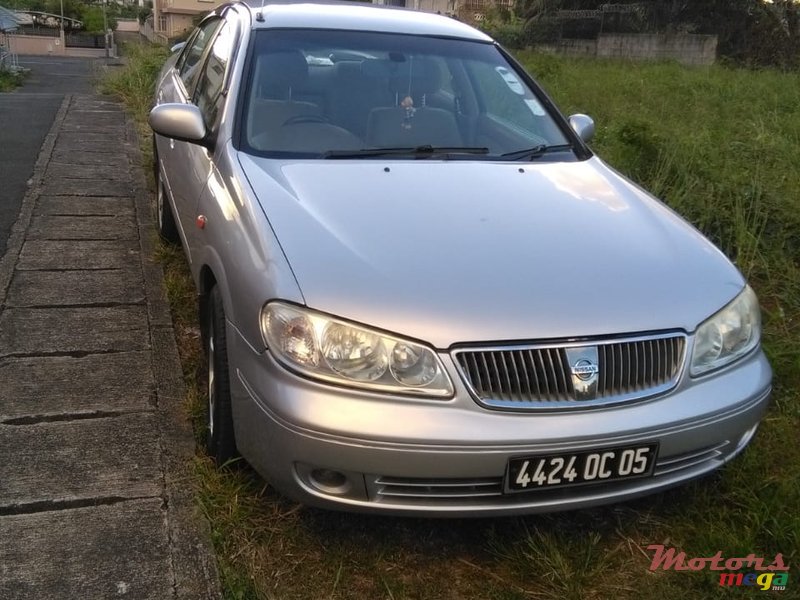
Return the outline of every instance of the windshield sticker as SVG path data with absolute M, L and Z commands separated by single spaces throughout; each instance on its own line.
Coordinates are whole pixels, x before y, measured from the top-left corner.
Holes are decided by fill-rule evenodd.
M 501 76 L 511 91 L 518 95 L 523 96 L 525 95 L 525 89 L 515 74 L 510 71 L 507 68 L 499 66 L 495 68 L 496 72 Z
M 327 57 L 323 57 L 308 55 L 306 59 L 307 64 L 311 66 L 333 66 L 333 61 Z
M 534 115 L 539 116 L 545 116 L 545 111 L 538 101 L 535 99 L 531 98 L 529 99 L 524 99 L 526 104 Z

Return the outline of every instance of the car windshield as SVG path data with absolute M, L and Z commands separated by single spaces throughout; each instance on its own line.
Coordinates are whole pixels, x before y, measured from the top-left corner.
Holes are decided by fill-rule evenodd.
M 492 43 L 409 35 L 335 30 L 258 30 L 246 82 L 241 138 L 243 150 L 261 156 L 293 156 L 315 158 L 366 158 L 385 155 L 416 158 L 450 157 L 507 159 L 536 158 L 552 151 L 568 151 L 570 142 L 541 101 Z

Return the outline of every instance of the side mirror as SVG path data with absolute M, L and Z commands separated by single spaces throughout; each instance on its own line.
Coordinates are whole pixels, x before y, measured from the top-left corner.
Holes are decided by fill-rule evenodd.
M 207 132 L 202 115 L 198 107 L 192 104 L 174 103 L 165 103 L 157 106 L 152 109 L 149 116 L 149 125 L 155 133 L 178 140 L 200 144 L 205 144 Z
M 574 114 L 569 117 L 569 123 L 572 128 L 584 142 L 588 142 L 593 138 L 595 131 L 595 125 L 592 118 L 583 114 Z
M 173 53 L 179 52 L 182 48 L 183 49 L 187 42 L 186 41 L 182 41 L 175 44 L 170 48 L 170 52 Z

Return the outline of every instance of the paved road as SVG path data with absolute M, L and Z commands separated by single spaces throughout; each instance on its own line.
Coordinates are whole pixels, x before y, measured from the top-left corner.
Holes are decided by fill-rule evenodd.
M 20 63 L 31 71 L 23 86 L 11 93 L 0 93 L 0 257 L 5 251 L 9 233 L 19 213 L 21 203 L 40 148 L 66 93 L 92 93 L 93 59 L 50 57 L 21 57 Z

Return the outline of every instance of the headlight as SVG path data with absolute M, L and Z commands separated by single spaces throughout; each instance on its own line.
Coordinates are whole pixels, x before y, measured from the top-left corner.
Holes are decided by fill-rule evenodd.
M 750 287 L 746 286 L 744 290 L 729 304 L 699 326 L 695 334 L 694 347 L 690 370 L 691 375 L 695 376 L 725 366 L 749 352 L 759 344 L 761 332 L 760 313 L 757 297 Z
M 267 346 L 281 363 L 307 376 L 326 381 L 365 389 L 423 396 L 450 397 L 453 393 L 452 384 L 438 356 L 428 347 L 311 311 L 301 307 L 280 302 L 270 302 L 261 310 L 261 333 Z

